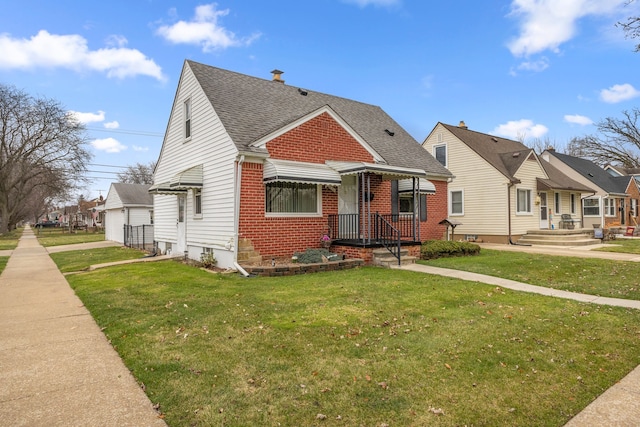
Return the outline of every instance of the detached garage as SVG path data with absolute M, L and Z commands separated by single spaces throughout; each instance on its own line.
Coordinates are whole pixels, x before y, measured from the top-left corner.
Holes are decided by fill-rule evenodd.
M 134 184 L 112 183 L 108 192 L 105 204 L 105 239 L 115 241 L 127 246 L 133 246 L 143 248 L 152 246 L 153 242 L 153 198 L 149 191 L 150 185 L 144 184 Z

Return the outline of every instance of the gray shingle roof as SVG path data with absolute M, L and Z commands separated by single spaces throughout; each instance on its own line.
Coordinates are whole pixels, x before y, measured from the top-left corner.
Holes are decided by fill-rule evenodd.
M 538 178 L 539 183 L 543 183 L 543 187 L 553 190 L 563 189 L 564 190 L 584 192 L 595 192 L 595 190 L 570 178 L 548 162 L 541 158 L 539 158 L 541 164 L 545 170 L 549 178 L 547 179 Z M 538 187 L 540 189 L 544 189 L 539 187 Z
M 148 191 L 151 186 L 152 185 L 144 184 L 112 183 L 113 189 L 116 191 L 122 202 L 123 206 L 153 206 L 153 196 Z
M 337 114 L 390 165 L 424 170 L 432 176 L 449 177 L 453 175 L 437 161 L 412 137 L 380 107 L 305 89 L 306 95 L 302 94 L 298 87 L 246 75 L 187 60 L 188 64 L 239 151 L 257 151 L 250 144 L 323 107 L 328 106 Z M 392 132 L 393 136 L 388 134 L 385 129 Z M 329 160 L 342 160 L 338 158 Z
M 631 176 L 613 177 L 601 167 L 589 160 L 572 156 L 554 151 L 547 151 L 549 154 L 554 156 L 583 176 L 597 186 L 608 193 L 619 194 L 625 194 Z
M 500 172 L 512 181 L 516 181 L 514 175 L 520 166 L 528 157 L 528 155 L 532 150 L 519 142 L 487 134 L 474 131 L 456 126 L 441 123 L 441 125 L 451 132 L 456 137 L 488 162 Z

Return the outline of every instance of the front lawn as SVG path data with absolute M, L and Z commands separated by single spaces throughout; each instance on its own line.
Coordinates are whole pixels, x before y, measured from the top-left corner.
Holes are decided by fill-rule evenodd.
M 640 239 L 626 239 L 620 238 L 606 243 L 614 246 L 608 246 L 596 249 L 594 249 L 598 251 L 615 252 L 625 253 L 640 254 Z
M 23 228 L 18 228 L 8 232 L 4 234 L 0 235 L 0 250 L 12 250 L 16 248 L 23 231 Z
M 207 272 L 172 261 L 121 266 L 68 276 L 71 284 L 153 402 L 158 404 L 169 426 L 285 426 L 384 426 L 560 426 L 640 363 L 640 317 L 637 312 L 505 290 L 492 286 L 406 271 L 368 268 L 277 278 L 248 278 Z
M 4 269 L 5 268 L 7 263 L 9 259 L 9 257 L 0 257 L 0 275 Z
M 41 245 L 46 246 L 54 246 L 101 241 L 105 241 L 105 236 L 104 231 L 98 232 L 92 232 L 78 231 L 73 233 L 69 233 L 68 230 L 61 228 L 44 228 L 42 229 L 34 229 L 34 232 Z
M 137 249 L 125 247 L 107 247 L 87 250 L 65 251 L 66 252 L 51 253 L 50 256 L 54 261 L 62 273 L 85 270 L 91 265 L 106 263 L 123 260 L 136 259 L 143 257 L 146 253 Z
M 640 264 L 632 262 L 616 261 L 600 259 L 583 258 L 482 249 L 479 255 L 470 257 L 445 258 L 418 262 L 428 265 L 467 271 L 505 278 L 530 284 L 569 291 L 609 297 L 640 300 Z

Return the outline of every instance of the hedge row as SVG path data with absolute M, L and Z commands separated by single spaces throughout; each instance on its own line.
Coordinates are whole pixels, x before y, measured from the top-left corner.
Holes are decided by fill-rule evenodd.
M 423 243 L 421 247 L 421 259 L 432 259 L 445 257 L 472 255 L 477 255 L 480 251 L 480 246 L 469 242 L 431 240 Z

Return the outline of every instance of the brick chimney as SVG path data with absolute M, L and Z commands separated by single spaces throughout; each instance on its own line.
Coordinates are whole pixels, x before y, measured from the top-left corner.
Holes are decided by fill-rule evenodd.
M 468 129 L 468 128 L 464 121 L 461 120 L 459 123 L 458 127 L 464 129 Z
M 277 69 L 274 69 L 274 70 L 270 72 L 273 74 L 272 81 L 281 83 L 285 84 L 283 83 L 286 81 L 282 80 L 281 75 L 285 73 L 284 72 Z

